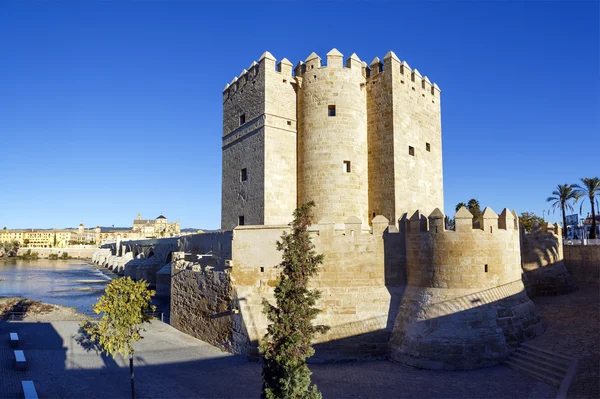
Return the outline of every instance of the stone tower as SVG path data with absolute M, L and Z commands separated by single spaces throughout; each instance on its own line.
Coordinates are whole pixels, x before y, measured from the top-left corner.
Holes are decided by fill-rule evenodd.
M 403 214 L 411 214 L 417 209 L 429 213 L 436 208 L 443 209 L 442 152 L 441 141 L 440 89 L 390 51 L 382 62 L 376 57 L 369 67 L 354 54 L 344 62 L 342 54 L 334 48 L 327 55 L 327 62 L 325 66 L 315 52 L 297 65 L 292 76 L 292 64 L 285 58 L 276 66 L 276 59 L 267 52 L 225 87 L 223 94 L 223 136 L 222 229 L 231 229 L 238 225 L 272 225 L 289 223 L 298 204 L 314 200 L 316 221 L 326 219 L 339 226 L 349 220 L 360 220 L 365 227 L 375 215 L 383 215 L 396 225 Z
M 368 227 L 368 170 L 366 97 L 365 82 L 360 61 L 356 55 L 349 58 L 345 68 L 343 64 L 343 55 L 334 49 L 327 54 L 327 66 L 322 66 L 320 57 L 313 52 L 296 70 L 296 77 L 298 81 L 298 114 L 299 118 L 298 141 L 298 204 L 313 200 L 316 204 L 315 215 L 317 221 L 326 217 L 338 224 L 344 223 L 350 216 L 358 217 L 363 224 Z
M 427 77 L 422 77 L 417 69 L 411 69 L 406 62 L 401 62 L 391 50 L 384 58 L 383 63 L 376 57 L 367 70 L 367 105 L 368 127 L 369 177 L 369 198 L 370 216 L 381 214 L 395 223 L 406 213 L 410 215 L 418 209 L 428 215 L 436 208 L 443 209 L 442 147 L 440 101 L 440 91 L 437 85 L 431 83 Z
M 296 141 L 297 129 L 295 84 L 292 75 L 292 64 L 284 58 L 276 67 L 276 59 L 268 52 L 264 52 L 258 63 L 254 62 L 228 85 L 223 92 L 222 193 L 222 208 L 221 225 L 222 229 L 231 229 L 239 225 L 275 225 L 289 222 L 296 207 L 297 178 L 296 167 Z

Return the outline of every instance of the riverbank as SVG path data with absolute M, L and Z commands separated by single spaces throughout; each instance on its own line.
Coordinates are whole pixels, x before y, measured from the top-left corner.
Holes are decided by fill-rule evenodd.
M 36 321 L 78 320 L 84 320 L 85 316 L 72 307 L 45 303 L 25 298 L 17 297 L 0 297 L 0 319 L 5 320 Z

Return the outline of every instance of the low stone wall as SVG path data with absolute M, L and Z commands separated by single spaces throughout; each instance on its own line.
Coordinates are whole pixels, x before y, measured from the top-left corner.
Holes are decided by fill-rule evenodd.
M 173 263 L 171 278 L 171 325 L 196 337 L 233 352 L 254 356 L 258 342 L 265 334 L 268 323 L 263 311 L 263 297 L 274 303 L 273 291 L 279 272 L 277 266 L 282 260 L 276 244 L 284 231 L 289 231 L 289 226 L 242 226 L 232 231 L 209 233 L 188 237 L 180 243 L 187 263 Z M 319 289 L 322 294 L 318 306 L 322 310 L 314 322 L 332 327 L 326 334 L 317 336 L 315 340 L 316 355 L 311 360 L 318 361 L 383 358 L 387 355 L 387 345 L 405 284 L 400 257 L 391 255 L 397 253 L 402 240 L 399 234 L 387 234 L 388 220 L 374 220 L 373 230 L 362 230 L 360 223 L 348 223 L 343 230 L 336 229 L 331 222 L 311 226 L 310 234 L 317 251 L 326 255 L 318 277 L 313 280 L 312 287 Z
M 388 342 L 405 285 L 402 260 L 397 255 L 403 241 L 401 234 L 387 232 L 388 220 L 382 217 L 374 219 L 372 230 L 364 230 L 359 222 L 350 221 L 341 230 L 329 221 L 323 221 L 310 227 L 309 232 L 317 253 L 324 254 L 324 260 L 317 277 L 311 281 L 311 287 L 321 291 L 321 298 L 316 306 L 321 310 L 314 323 L 330 326 L 328 333 L 316 336 L 314 341 L 316 352 L 311 361 L 358 360 L 385 358 L 388 351 Z M 289 226 L 241 226 L 234 230 L 231 277 L 238 300 L 240 312 L 247 330 L 249 341 L 254 345 L 265 335 L 268 322 L 262 306 L 263 297 L 274 304 L 273 290 L 277 282 L 281 253 L 276 244 L 284 231 L 289 233 Z
M 37 252 L 40 258 L 48 258 L 50 254 L 55 254 L 59 256 L 66 252 L 69 256 L 73 258 L 86 259 L 91 259 L 93 255 L 99 249 L 95 247 L 91 248 L 82 248 L 75 247 L 71 248 L 19 248 L 17 255 L 20 256 L 24 255 L 29 249 L 32 252 Z
M 564 262 L 568 271 L 569 271 L 574 280 L 580 282 L 585 282 L 600 283 L 600 245 L 564 245 Z
M 232 285 L 228 268 L 224 269 L 183 260 L 177 260 L 172 267 L 172 288 L 170 322 L 172 326 L 184 332 L 230 352 L 240 354 L 248 354 L 249 343 L 243 322 L 234 302 L 234 290 Z
M 171 294 L 171 283 L 172 263 L 169 263 L 159 270 L 156 274 L 156 296 L 169 298 Z
M 576 290 L 577 287 L 564 264 L 562 238 L 556 227 L 557 234 L 551 229 L 552 225 L 542 226 L 534 226 L 534 230 L 531 234 L 527 234 L 522 230 L 520 235 L 522 267 L 523 271 L 523 281 L 529 297 L 567 294 Z

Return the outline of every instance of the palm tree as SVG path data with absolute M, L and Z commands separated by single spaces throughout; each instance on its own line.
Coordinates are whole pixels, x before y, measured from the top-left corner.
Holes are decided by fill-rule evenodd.
M 600 178 L 595 177 L 593 178 L 581 178 L 580 181 L 584 184 L 580 185 L 575 185 L 577 194 L 581 196 L 586 196 L 590 199 L 591 208 L 592 224 L 589 238 L 593 239 L 597 238 L 596 229 L 596 219 L 595 206 L 598 206 L 598 201 L 595 197 L 600 195 Z M 581 205 L 580 207 L 580 214 L 581 212 Z
M 553 196 L 547 198 L 545 202 L 550 202 L 553 209 L 560 207 L 562 214 L 563 227 L 565 236 L 567 232 L 566 219 L 566 215 L 565 210 L 573 211 L 573 207 L 570 201 L 575 199 L 575 203 L 579 199 L 579 195 L 577 191 L 576 186 L 572 184 L 559 184 L 556 189 L 552 193 Z
M 463 202 L 460 202 L 456 205 L 455 210 L 456 212 L 463 207 L 467 207 L 467 204 Z
M 479 201 L 475 199 L 470 199 L 467 205 L 469 211 L 473 214 L 474 220 L 478 219 L 481 213 Z

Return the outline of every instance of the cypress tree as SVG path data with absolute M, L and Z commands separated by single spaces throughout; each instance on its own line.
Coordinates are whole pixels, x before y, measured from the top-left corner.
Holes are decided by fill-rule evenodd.
M 320 310 L 314 307 L 320 295 L 320 291 L 307 289 L 311 277 L 317 275 L 319 266 L 323 261 L 323 254 L 316 254 L 307 229 L 312 223 L 314 202 L 309 202 L 295 210 L 290 233 L 284 233 L 277 243 L 277 249 L 283 252 L 281 264 L 278 266 L 281 270 L 275 290 L 276 305 L 271 305 L 267 300 L 263 299 L 264 312 L 270 322 L 268 329 L 260 348 L 264 361 L 262 374 L 263 380 L 262 399 L 296 399 L 303 398 L 318 399 L 322 397 L 316 385 L 311 384 L 311 373 L 305 361 L 315 353 L 310 343 L 316 334 L 325 332 L 330 328 L 322 325 L 313 325 L 312 323 Z

